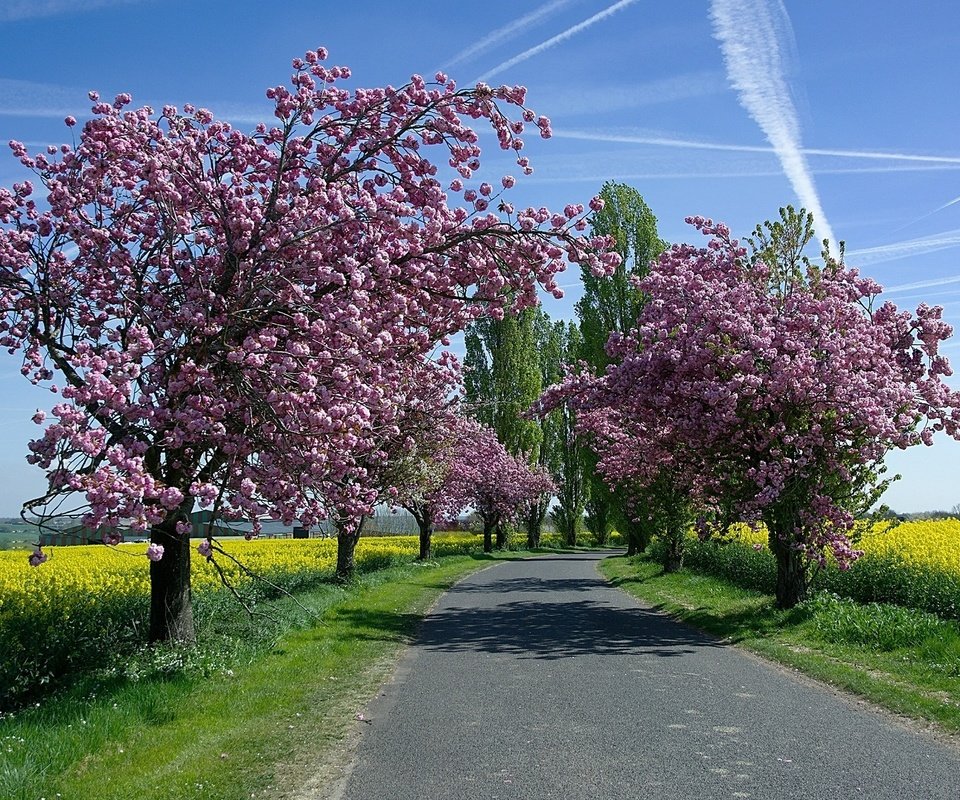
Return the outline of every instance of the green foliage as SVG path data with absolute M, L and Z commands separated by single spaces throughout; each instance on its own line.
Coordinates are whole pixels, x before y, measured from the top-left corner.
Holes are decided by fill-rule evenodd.
M 636 189 L 621 183 L 606 182 L 598 195 L 605 201 L 604 208 L 592 216 L 591 234 L 615 237 L 617 250 L 623 261 L 612 277 L 596 277 L 585 269 L 581 269 L 584 292 L 576 307 L 582 334 L 581 356 L 599 375 L 610 361 L 604 349 L 611 332 L 626 332 L 634 325 L 645 298 L 631 282 L 631 278 L 641 277 L 647 273 L 650 265 L 668 245 L 658 235 L 656 218 Z
M 827 642 L 853 644 L 880 652 L 888 652 L 908 648 L 917 650 L 919 658 L 925 661 L 933 660 L 948 668 L 951 675 L 960 675 L 960 630 L 955 622 L 942 619 L 934 614 L 887 604 L 874 603 L 862 604 L 829 592 L 819 592 L 803 603 L 803 608 L 811 614 L 811 626 L 818 637 Z
M 611 362 L 605 350 L 610 334 L 614 332 L 625 333 L 634 325 L 645 300 L 642 294 L 632 283 L 632 279 L 643 277 L 649 271 L 649 266 L 668 246 L 658 235 L 656 218 L 637 190 L 622 183 L 607 181 L 598 195 L 605 201 L 604 208 L 592 216 L 591 234 L 613 236 L 622 262 L 613 276 L 599 278 L 582 269 L 583 295 L 576 305 L 580 331 L 580 359 L 587 362 L 595 374 L 600 375 Z M 583 455 L 583 470 L 587 477 L 586 524 L 595 537 L 602 539 L 607 531 L 616 526 L 624 530 L 636 530 L 631 522 L 624 491 L 611 491 L 596 470 L 597 456 L 585 448 Z
M 943 618 L 960 619 L 960 575 L 931 567 L 921 568 L 869 553 L 861 557 L 847 570 L 842 570 L 831 564 L 813 575 L 812 589 L 825 591 L 861 603 L 884 603 L 934 613 Z M 713 539 L 703 541 L 689 536 L 686 542 L 685 564 L 690 570 L 723 578 L 741 587 L 769 594 L 776 590 L 776 562 L 772 553 L 765 547 L 758 549 L 744 542 Z M 656 544 L 651 552 L 656 552 Z
M 537 315 L 543 313 L 536 309 L 526 309 L 518 314 L 505 316 L 501 319 L 484 318 L 475 322 L 466 333 L 465 373 L 464 377 L 466 400 L 474 416 L 482 423 L 493 429 L 506 449 L 513 455 L 526 454 L 536 463 L 543 435 L 539 422 L 522 417 L 543 391 L 543 376 L 536 345 Z

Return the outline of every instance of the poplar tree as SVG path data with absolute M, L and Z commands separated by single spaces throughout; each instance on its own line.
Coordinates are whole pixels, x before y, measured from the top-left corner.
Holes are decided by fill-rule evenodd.
M 467 330 L 464 381 L 467 406 L 478 421 L 492 429 L 509 454 L 535 465 L 540 464 L 543 427 L 539 421 L 526 418 L 523 414 L 539 397 L 544 387 L 542 371 L 538 355 L 536 330 L 538 314 L 545 316 L 541 310 L 532 308 L 498 319 L 490 317 L 478 320 Z M 502 523 L 497 529 L 497 545 L 500 549 L 506 545 L 506 531 Z
M 614 360 L 606 353 L 606 345 L 611 333 L 624 333 L 634 326 L 645 301 L 644 294 L 633 284 L 633 279 L 646 275 L 652 262 L 665 250 L 667 245 L 658 235 L 656 218 L 638 191 L 622 183 L 607 181 L 599 194 L 605 205 L 592 216 L 591 234 L 611 236 L 615 242 L 614 248 L 623 260 L 611 277 L 596 277 L 587 269 L 581 269 L 584 293 L 576 305 L 582 341 L 580 358 L 588 363 L 596 375 L 601 375 Z M 596 538 L 603 540 L 612 525 L 617 524 L 625 529 L 630 553 L 641 552 L 649 541 L 643 528 L 635 523 L 627 510 L 627 500 L 622 491 L 611 491 L 597 471 L 597 455 L 586 450 L 584 467 L 589 480 L 589 495 L 587 523 Z

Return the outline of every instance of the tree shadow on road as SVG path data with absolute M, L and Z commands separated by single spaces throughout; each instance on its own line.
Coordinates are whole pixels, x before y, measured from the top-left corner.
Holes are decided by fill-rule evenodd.
M 718 641 L 689 627 L 674 622 L 654 612 L 638 608 L 620 608 L 598 601 L 580 600 L 572 602 L 538 602 L 516 601 L 489 608 L 450 608 L 437 613 L 425 620 L 417 640 L 419 645 L 437 651 L 499 653 L 534 659 L 556 659 L 587 655 L 652 655 L 675 658 L 700 648 L 722 646 Z

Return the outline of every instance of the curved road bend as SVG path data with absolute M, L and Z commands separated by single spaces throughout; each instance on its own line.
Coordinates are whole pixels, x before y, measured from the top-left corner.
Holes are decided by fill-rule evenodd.
M 591 800 L 704 800 L 714 798 L 805 799 L 935 800 L 960 797 L 960 751 L 808 681 L 641 607 L 627 594 L 607 585 L 595 569 L 603 554 L 588 553 L 507 562 L 472 575 L 443 596 L 382 693 L 367 710 L 351 772 L 335 791 L 346 800 L 493 800 L 500 798 Z

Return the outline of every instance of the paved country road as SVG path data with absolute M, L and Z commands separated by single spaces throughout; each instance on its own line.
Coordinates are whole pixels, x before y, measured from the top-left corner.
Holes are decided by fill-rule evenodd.
M 349 775 L 334 791 L 345 800 L 494 800 L 498 798 L 589 800 L 706 800 L 711 798 L 925 800 L 960 798 L 960 749 L 900 722 L 644 608 L 626 594 L 606 584 L 595 568 L 603 554 L 587 553 L 507 562 L 474 574 L 443 596 L 380 696 L 369 706 Z

